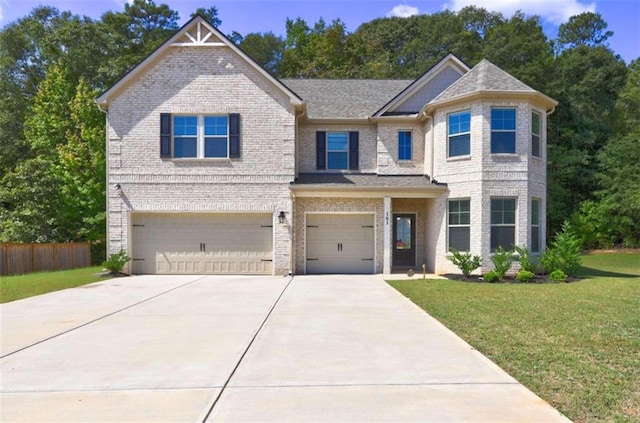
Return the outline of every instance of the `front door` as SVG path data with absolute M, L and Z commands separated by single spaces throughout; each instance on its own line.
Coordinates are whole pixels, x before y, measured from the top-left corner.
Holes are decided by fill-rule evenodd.
M 415 241 L 415 214 L 394 214 L 393 239 L 393 266 L 415 266 L 415 255 L 416 250 Z

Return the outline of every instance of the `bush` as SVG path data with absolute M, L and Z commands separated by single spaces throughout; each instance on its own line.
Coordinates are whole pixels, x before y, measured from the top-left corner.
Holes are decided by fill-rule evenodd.
M 492 254 L 491 260 L 494 266 L 494 269 L 498 276 L 501 281 L 512 265 L 512 252 L 504 250 L 500 245 L 493 255 Z
M 526 283 L 527 283 L 534 279 L 535 275 L 533 272 L 525 270 L 520 270 L 516 276 L 516 279 L 521 282 Z
M 483 276 L 484 280 L 487 282 L 493 283 L 498 281 L 500 278 L 497 272 L 493 271 L 490 271 Z
M 543 269 L 545 274 L 549 274 L 558 268 L 558 260 L 557 256 L 556 251 L 547 247 L 543 252 L 539 260 L 539 262 Z
M 452 255 L 447 257 L 448 261 L 449 260 L 460 269 L 464 277 L 468 278 L 472 272 L 481 266 L 481 259 L 478 255 L 472 256 L 470 252 L 462 253 L 455 249 L 456 248 L 451 248 L 450 251 Z
M 557 283 L 562 282 L 566 282 L 567 278 L 567 274 L 561 270 L 557 269 L 550 273 L 549 277 L 552 282 L 556 282 Z
M 514 260 L 520 263 L 521 270 L 524 270 L 528 272 L 535 273 L 537 267 L 534 263 L 530 254 L 526 247 L 522 247 L 514 246 L 514 249 L 516 253 Z
M 110 273 L 115 275 L 121 273 L 124 266 L 127 262 L 131 260 L 131 258 L 127 256 L 124 250 L 122 250 L 118 253 L 110 254 L 109 258 L 102 263 L 103 267 L 110 271 Z
M 554 241 L 552 242 L 552 246 L 555 251 L 557 263 L 556 269 L 560 269 L 567 275 L 575 275 L 580 267 L 582 262 L 580 257 L 582 249 L 581 241 L 574 233 L 569 223 L 565 222 L 562 227 L 561 231 L 555 235 Z

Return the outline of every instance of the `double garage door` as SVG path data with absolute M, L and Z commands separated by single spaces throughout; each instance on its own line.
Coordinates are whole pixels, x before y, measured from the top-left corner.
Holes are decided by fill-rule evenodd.
M 374 273 L 375 240 L 374 229 L 374 214 L 306 214 L 306 273 Z
M 172 214 L 149 214 L 133 214 L 132 255 L 133 273 L 142 274 L 272 274 L 273 244 L 273 214 L 194 214 L 190 213 Z

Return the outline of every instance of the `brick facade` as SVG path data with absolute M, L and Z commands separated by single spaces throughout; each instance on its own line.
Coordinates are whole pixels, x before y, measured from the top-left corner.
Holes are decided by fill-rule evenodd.
M 329 196 L 325 194 L 295 198 L 290 187 L 297 174 L 316 172 L 316 131 L 359 132 L 359 172 L 383 175 L 429 175 L 448 188 L 439 198 L 391 198 L 391 213 L 415 213 L 417 228 L 416 272 L 425 264 L 429 272 L 439 273 L 458 272 L 447 259 L 447 205 L 449 199 L 469 199 L 471 204 L 470 251 L 483 257 L 483 271 L 490 270 L 490 201 L 492 197 L 512 197 L 517 199 L 516 244 L 528 247 L 530 242 L 531 199 L 539 199 L 541 244 L 545 244 L 546 198 L 546 109 L 532 100 L 506 94 L 474 97 L 465 102 L 458 101 L 435 108 L 428 113 L 416 112 L 461 76 L 448 66 L 423 87 L 395 107 L 396 111 L 409 110 L 413 117 L 344 121 L 304 119 L 284 87 L 261 71 L 231 46 L 219 44 L 206 47 L 166 46 L 109 94 L 107 133 L 108 180 L 108 252 L 131 251 L 131 215 L 137 212 L 230 213 L 263 212 L 273 213 L 274 249 L 273 274 L 303 273 L 305 268 L 305 217 L 307 213 L 375 213 L 375 272 L 382 272 L 384 257 L 384 213 L 383 194 Z M 199 115 L 239 113 L 241 117 L 241 157 L 234 159 L 161 159 L 160 150 L 160 113 Z M 516 155 L 490 154 L 491 107 L 512 107 L 517 109 Z M 471 110 L 471 154 L 467 157 L 447 158 L 447 114 L 463 110 Z M 531 155 L 531 114 L 534 110 L 541 115 L 540 147 L 542 155 L 539 159 Z M 402 130 L 412 131 L 412 160 L 398 161 L 398 133 Z M 285 223 L 278 223 L 279 211 L 285 212 Z

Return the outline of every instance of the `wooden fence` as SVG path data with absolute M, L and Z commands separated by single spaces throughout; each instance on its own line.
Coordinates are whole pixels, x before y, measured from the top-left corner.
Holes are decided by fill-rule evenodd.
M 91 247 L 89 242 L 80 242 L 78 243 L 49 243 L 45 244 L 33 243 L 0 243 L 0 276 L 23 274 L 42 271 L 49 271 L 70 269 L 83 267 L 87 267 L 91 265 Z

